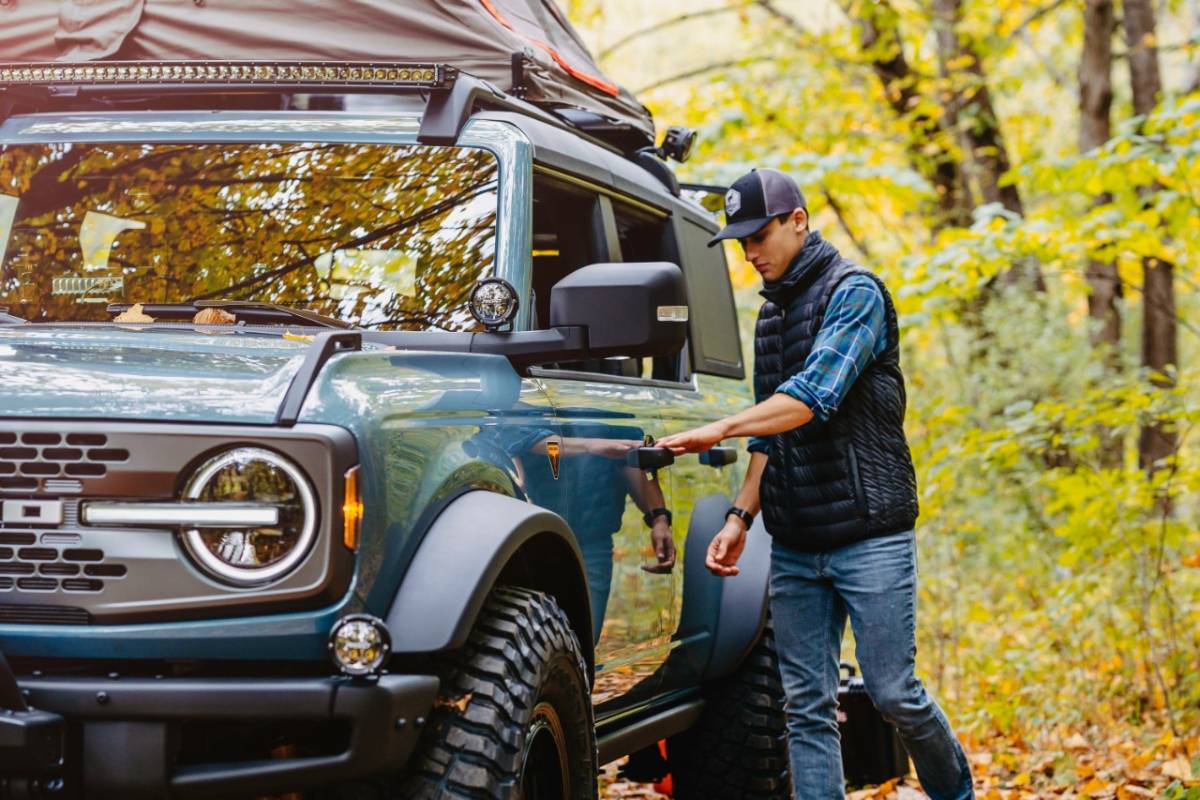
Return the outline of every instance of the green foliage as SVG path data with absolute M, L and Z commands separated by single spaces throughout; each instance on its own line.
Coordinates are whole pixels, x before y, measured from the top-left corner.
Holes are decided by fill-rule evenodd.
M 1082 37 L 1081 4 L 964 1 L 956 32 L 978 52 L 980 65 L 939 62 L 929 3 L 873 4 L 899 23 L 900 48 L 881 40 L 867 49 L 851 19 L 861 9 L 855 1 L 828 10 L 782 1 L 739 5 L 740 14 L 693 36 L 668 70 L 655 48 L 678 33 L 669 27 L 603 66 L 630 86 L 646 85 L 689 66 L 720 65 L 689 80 L 666 84 L 644 96 L 661 124 L 690 124 L 702 135 L 683 178 L 709 182 L 729 181 L 752 166 L 774 166 L 792 172 L 807 192 L 813 224 L 846 253 L 875 267 L 892 287 L 901 315 L 904 366 L 909 385 L 908 429 L 919 473 L 921 575 L 920 666 L 966 730 L 1031 736 L 1055 727 L 1157 722 L 1182 733 L 1200 724 L 1200 474 L 1194 429 L 1200 415 L 1197 267 L 1200 234 L 1200 95 L 1168 95 L 1150 118 L 1130 118 L 1126 61 L 1113 64 L 1115 135 L 1104 147 L 1078 155 L 1076 72 Z M 910 143 L 912 124 L 923 116 L 948 122 L 945 99 L 952 89 L 967 98 L 987 85 L 1015 167 L 1001 181 L 1019 188 L 1026 213 L 1019 217 L 973 193 L 973 223 L 962 227 L 934 226 L 930 207 L 937 198 L 924 159 L 970 160 L 957 136 Z M 1138 367 L 1144 258 L 1173 263 L 1180 337 L 1174 387 L 1165 388 Z M 1114 348 L 1097 347 L 1088 307 L 1088 260 L 1116 264 L 1121 290 L 1121 339 Z M 1180 450 L 1151 474 L 1138 465 L 1138 431 L 1153 421 L 1179 432 Z M 586 26 L 608 41 L 655 20 L 610 12 Z M 871 59 L 901 53 L 913 70 L 907 84 L 882 84 Z M 757 308 L 756 274 L 735 265 L 742 314 L 751 319 Z M 1193 23 L 1183 9 L 1169 4 L 1159 25 L 1164 45 Z M 1045 292 L 1004 277 L 1041 271 Z M 906 88 L 915 90 L 914 102 L 900 115 L 891 101 Z M 669 3 L 655 10 L 656 22 L 691 9 Z M 1194 41 L 1162 52 L 1195 59 Z M 1163 797 L 1191 797 L 1196 790 L 1180 784 Z M 606 10 L 624 10 L 623 0 L 604 0 Z M 957 129 L 980 122 L 967 114 Z

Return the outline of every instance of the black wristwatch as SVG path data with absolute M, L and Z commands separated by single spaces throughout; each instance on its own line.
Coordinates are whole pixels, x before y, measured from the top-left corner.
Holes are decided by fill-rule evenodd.
M 732 515 L 736 516 L 743 521 L 747 529 L 751 527 L 754 521 L 755 515 L 745 510 L 735 506 L 731 506 L 727 511 L 725 517 Z
M 643 520 L 648 527 L 653 527 L 656 518 L 660 516 L 665 516 L 669 526 L 672 522 L 672 515 L 670 509 L 659 507 L 646 512 L 643 516 Z

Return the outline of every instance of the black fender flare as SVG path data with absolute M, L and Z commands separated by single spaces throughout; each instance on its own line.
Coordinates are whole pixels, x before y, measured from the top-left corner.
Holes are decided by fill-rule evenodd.
M 710 495 L 695 503 L 690 523 L 684 559 L 684 594 L 681 633 L 709 630 L 713 642 L 703 674 L 705 680 L 723 677 L 735 671 L 759 639 L 767 618 L 771 539 L 759 516 L 749 530 L 745 548 L 738 562 L 740 572 L 737 576 L 722 578 L 709 573 L 704 564 L 708 546 L 724 524 L 730 501 L 723 495 Z
M 556 580 L 550 584 L 567 590 L 553 593 L 574 627 L 588 663 L 592 663 L 591 611 L 582 556 L 574 535 L 563 518 L 546 509 L 498 492 L 472 489 L 450 502 L 431 523 L 399 585 L 385 619 L 392 641 L 393 655 L 423 654 L 455 649 L 464 645 L 489 593 L 523 551 L 552 556 L 554 564 L 545 565 Z M 535 585 L 528 588 L 547 589 L 547 585 Z

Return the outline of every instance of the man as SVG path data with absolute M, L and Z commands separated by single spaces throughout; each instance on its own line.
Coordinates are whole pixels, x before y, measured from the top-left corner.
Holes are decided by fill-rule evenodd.
M 836 713 L 840 648 L 847 615 L 853 627 L 862 677 L 874 704 L 898 729 L 926 792 L 934 800 L 974 797 L 967 760 L 945 717 L 915 675 L 915 521 L 918 514 L 915 475 L 903 427 L 905 388 L 899 364 L 899 328 L 890 296 L 879 277 L 849 262 L 815 231 L 809 231 L 805 199 L 792 179 L 775 170 L 760 168 L 738 179 L 725 197 L 727 224 L 709 244 L 736 238 L 763 279 L 764 302 L 755 327 L 755 406 L 721 421 L 659 440 L 678 454 L 705 451 L 727 437 L 750 436 L 751 457 L 743 487 L 707 553 L 707 567 L 718 576 L 736 575 L 748 528 L 760 507 L 772 542 L 770 603 L 787 703 L 790 762 L 796 798 L 810 800 L 845 796 Z

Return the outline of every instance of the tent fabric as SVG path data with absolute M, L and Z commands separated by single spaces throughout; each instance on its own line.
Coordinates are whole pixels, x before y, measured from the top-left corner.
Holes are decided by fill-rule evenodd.
M 632 95 L 605 77 L 577 33 L 552 0 L 240 0 L 23 0 L 0 5 L 0 62 L 120 60 L 291 60 L 441 62 L 480 77 L 506 91 L 512 91 L 511 54 L 522 51 L 528 57 L 525 72 L 526 99 L 534 103 L 588 109 L 654 136 L 652 115 Z

